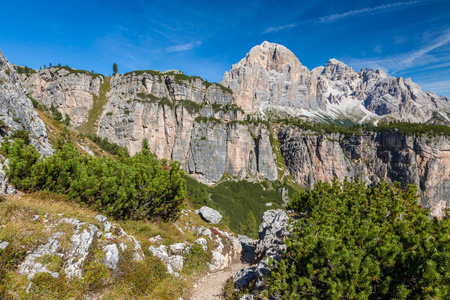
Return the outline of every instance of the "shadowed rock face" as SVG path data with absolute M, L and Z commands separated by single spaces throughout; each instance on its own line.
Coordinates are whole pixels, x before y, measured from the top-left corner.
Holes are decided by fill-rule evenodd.
M 303 115 L 312 116 L 318 113 L 326 116 L 351 119 L 357 121 L 370 119 L 375 120 L 388 116 L 397 120 L 417 122 L 424 122 L 433 117 L 433 112 L 441 112 L 444 119 L 450 124 L 450 103 L 447 97 L 439 97 L 434 93 L 422 91 L 419 86 L 408 79 L 390 77 L 380 69 L 356 72 L 350 67 L 335 59 L 330 59 L 324 67 L 319 67 L 310 71 L 300 63 L 293 53 L 283 46 L 276 44 L 266 42 L 254 47 L 241 61 L 234 65 L 230 71 L 224 74 L 222 84 L 233 90 L 237 102 L 247 113 L 264 112 L 275 110 L 286 112 L 293 115 Z
M 450 139 L 443 137 L 413 136 L 404 136 L 395 131 L 368 134 L 361 136 L 348 137 L 338 134 L 315 135 L 314 133 L 294 128 L 283 128 L 278 135 L 282 154 L 291 173 L 295 180 L 305 186 L 312 188 L 318 180 L 330 181 L 336 176 L 341 183 L 346 177 L 350 178 L 359 177 L 368 183 L 375 182 L 382 178 L 386 179 L 391 182 L 398 181 L 404 186 L 408 184 L 418 184 L 422 203 L 428 205 L 432 214 L 439 217 L 443 215 L 443 209 L 450 206 L 450 200 L 448 196 L 450 192 Z

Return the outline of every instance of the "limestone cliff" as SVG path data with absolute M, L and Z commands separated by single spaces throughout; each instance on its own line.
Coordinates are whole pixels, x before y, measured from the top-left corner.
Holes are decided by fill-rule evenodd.
M 57 109 L 61 112 L 64 117 L 66 114 L 70 117 L 71 123 L 75 126 L 79 126 L 87 121 L 89 110 L 93 109 L 94 97 L 99 97 L 100 84 L 104 81 L 103 76 L 84 71 L 76 70 L 66 67 L 51 67 L 40 71 L 29 76 L 22 75 L 21 79 L 30 95 L 49 108 L 53 105 Z
M 262 114 L 285 112 L 290 115 L 311 117 L 320 120 L 324 118 L 343 119 L 350 119 L 356 122 L 376 121 L 386 117 L 393 119 L 412 122 L 422 122 L 442 120 L 450 124 L 450 99 L 438 96 L 431 92 L 426 93 L 416 84 L 409 79 L 391 77 L 381 70 L 362 70 L 356 73 L 350 67 L 335 59 L 330 59 L 324 67 L 319 67 L 310 71 L 303 65 L 293 53 L 283 46 L 276 44 L 265 42 L 260 45 L 254 47 L 241 61 L 234 65 L 230 71 L 224 74 L 222 84 L 234 91 L 237 103 L 248 113 L 258 112 Z
M 53 151 L 48 141 L 48 137 L 44 122 L 40 118 L 34 109 L 31 101 L 27 96 L 24 88 L 15 69 L 5 58 L 0 51 L 0 125 L 0 143 L 4 136 L 10 136 L 19 130 L 24 129 L 30 132 L 31 143 L 36 146 L 37 149 L 41 154 L 50 155 Z
M 157 157 L 179 161 L 188 174 L 205 183 L 216 183 L 225 172 L 242 179 L 248 176 L 260 175 L 270 180 L 277 179 L 277 172 L 270 143 L 268 129 L 256 126 L 250 127 L 243 119 L 242 112 L 235 104 L 231 93 L 217 84 L 210 84 L 197 77 L 188 77 L 183 74 L 170 72 L 165 74 L 149 72 L 142 74 L 117 75 L 111 79 L 111 91 L 107 94 L 108 100 L 99 122 L 98 135 L 126 147 L 132 155 L 141 149 L 143 139 L 147 139 L 151 150 Z
M 408 184 L 417 184 L 420 192 L 421 201 L 430 208 L 432 215 L 442 216 L 444 208 L 450 207 L 450 139 L 443 136 L 405 136 L 394 130 L 377 133 L 367 132 L 360 136 L 353 136 L 349 137 L 338 133 L 318 135 L 313 132 L 291 127 L 286 127 L 278 132 L 281 152 L 292 175 L 296 181 L 305 186 L 311 188 L 318 180 L 331 181 L 335 176 L 342 182 L 346 177 L 350 178 L 359 177 L 368 183 L 374 182 L 384 178 L 391 182 L 398 181 L 404 186 Z

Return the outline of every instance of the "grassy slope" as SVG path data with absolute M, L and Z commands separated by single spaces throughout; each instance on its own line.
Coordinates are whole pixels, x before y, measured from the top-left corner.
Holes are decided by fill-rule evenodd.
M 88 115 L 88 121 L 84 123 L 76 129 L 81 133 L 85 133 L 96 134 L 97 123 L 100 116 L 103 111 L 103 107 L 107 102 L 106 93 L 111 89 L 110 82 L 110 77 L 106 77 L 100 87 L 99 96 L 93 96 L 93 106 Z
M 254 238 L 257 238 L 258 227 L 264 212 L 269 209 L 281 208 L 283 202 L 280 194 L 276 188 L 283 186 L 278 182 L 272 182 L 266 181 L 255 183 L 244 181 L 233 181 L 230 176 L 224 175 L 221 182 L 213 186 L 207 186 L 187 176 L 186 177 L 188 188 L 188 192 L 194 208 L 199 208 L 205 204 L 220 211 L 223 216 L 222 223 L 233 231 L 240 234 L 245 234 Z M 293 192 L 295 187 L 285 186 Z M 272 203 L 272 206 L 266 206 L 266 203 Z
M 14 268 L 24 259 L 26 252 L 46 243 L 54 231 L 63 232 L 65 237 L 60 239 L 64 251 L 70 249 L 72 243 L 70 237 L 73 233 L 73 226 L 62 224 L 46 229 L 50 225 L 64 217 L 74 217 L 82 221 L 102 227 L 94 217 L 99 213 L 68 200 L 62 195 L 57 195 L 45 192 L 40 192 L 18 196 L 0 197 L 0 241 L 6 241 L 10 243 L 7 252 L 0 250 L 0 299 L 83 299 L 87 294 L 94 295 L 102 294 L 104 299 L 178 299 L 189 294 L 189 289 L 198 276 L 206 271 L 206 264 L 187 265 L 182 272 L 183 280 L 165 274 L 165 268 L 159 260 L 151 255 L 148 249 L 150 245 L 164 244 L 169 245 L 176 242 L 192 242 L 198 238 L 193 232 L 187 231 L 183 234 L 176 227 L 174 223 L 126 220 L 122 221 L 110 221 L 120 226 L 129 234 L 133 235 L 141 244 L 146 259 L 141 262 L 134 262 L 126 252 L 120 256 L 119 264 L 120 272 L 113 272 L 103 267 L 98 263 L 92 264 L 93 268 L 85 275 L 83 280 L 76 279 L 71 282 L 65 279 L 62 263 L 56 256 L 43 259 L 47 266 L 51 258 L 52 271 L 60 273 L 59 279 L 44 275 L 36 276 L 33 280 L 33 285 L 29 295 L 25 291 L 29 283 L 25 276 L 14 272 Z M 208 227 L 195 213 L 188 212 L 188 216 L 183 215 L 177 223 L 178 227 L 187 222 L 197 227 L 201 225 Z M 93 244 L 91 251 L 93 256 L 86 261 L 101 262 L 103 251 Z M 159 234 L 164 240 L 155 244 L 150 243 L 149 238 Z M 36 214 L 40 216 L 40 220 L 31 223 L 30 218 Z M 42 221 L 45 214 L 47 222 Z

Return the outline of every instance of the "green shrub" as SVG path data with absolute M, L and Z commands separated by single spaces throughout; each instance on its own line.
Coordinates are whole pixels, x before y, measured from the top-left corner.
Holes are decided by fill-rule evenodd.
M 69 115 L 66 114 L 63 122 L 65 125 L 65 126 L 69 126 L 70 124 L 70 119 Z
M 62 114 L 54 107 L 53 103 L 52 103 L 50 108 L 50 112 L 51 112 L 54 119 L 58 121 L 61 121 L 63 118 Z
M 15 70 L 20 74 L 26 74 L 24 75 L 29 76 L 37 72 L 37 71 L 26 66 L 14 66 Z
M 212 257 L 210 252 L 206 251 L 203 250 L 202 245 L 198 243 L 194 243 L 190 248 L 189 252 L 184 256 L 184 271 L 189 274 L 203 270 L 207 265 L 208 262 L 211 261 Z
M 201 109 L 201 104 L 197 104 L 196 102 L 189 100 L 180 100 L 179 103 L 179 105 L 183 106 L 190 114 L 197 113 L 199 113 Z
M 26 96 L 31 100 L 32 104 L 35 109 L 43 110 L 43 108 L 41 104 L 35 99 L 30 95 L 28 93 Z
M 308 193 L 301 193 L 290 202 L 289 207 L 300 212 L 300 217 L 295 224 L 292 235 L 286 242 L 287 250 L 279 262 L 272 261 L 273 270 L 267 280 L 270 297 L 288 299 L 448 299 L 450 295 L 450 218 L 439 220 L 429 217 L 429 212 L 417 203 L 417 188 L 410 185 L 404 190 L 381 181 L 378 185 L 369 187 L 359 181 L 340 184 L 335 180 L 332 184 L 319 182 L 315 188 Z
M 68 198 L 88 205 L 94 209 L 116 218 L 152 219 L 159 218 L 166 220 L 177 219 L 186 195 L 186 189 L 183 172 L 180 167 L 178 162 L 159 161 L 147 148 L 132 157 L 122 157 L 117 160 L 105 157 L 94 157 L 81 155 L 72 143 L 59 139 L 57 149 L 51 157 L 41 157 L 34 147 L 25 144 L 23 140 L 18 139 L 11 143 L 5 139 L 2 145 L 2 151 L 10 160 L 10 167 L 8 173 L 11 184 L 24 191 L 34 191 L 43 190 L 67 194 Z
M 441 135 L 450 136 L 450 127 L 443 125 L 433 125 L 417 123 L 401 122 L 393 122 L 389 124 L 381 123 L 377 125 L 368 124 L 354 124 L 350 126 L 346 126 L 317 122 L 305 121 L 291 118 L 291 119 L 286 118 L 278 121 L 287 125 L 292 125 L 305 130 L 310 130 L 318 134 L 331 133 L 339 133 L 348 136 L 356 135 L 360 137 L 364 131 L 369 132 L 376 132 L 389 131 L 395 129 L 401 134 L 410 136 L 415 135 L 419 136 L 424 135 Z
M 26 129 L 21 129 L 16 131 L 11 135 L 11 139 L 18 139 L 23 140 L 25 144 L 28 144 L 30 141 L 30 136 L 29 138 L 30 132 L 25 130 Z
M 129 110 L 125 110 L 124 113 L 125 115 L 129 115 L 130 113 L 130 111 Z
M 129 154 L 126 148 L 122 147 L 115 143 L 109 142 L 107 138 L 103 138 L 96 136 L 98 135 L 90 134 L 86 134 L 85 136 L 89 138 L 92 142 L 96 143 L 98 146 L 112 155 L 129 157 Z
M 222 121 L 213 117 L 210 117 L 198 116 L 195 118 L 195 122 L 200 123 L 208 123 L 208 122 L 212 124 L 213 126 L 217 124 L 222 124 Z
M 168 99 L 169 98 L 163 97 L 158 103 L 159 106 L 164 106 L 166 105 L 173 109 L 174 107 L 174 106 L 173 102 Z
M 155 96 L 156 95 L 151 94 L 137 93 L 137 96 L 143 100 L 145 100 L 151 102 L 156 102 L 160 100 L 160 98 Z

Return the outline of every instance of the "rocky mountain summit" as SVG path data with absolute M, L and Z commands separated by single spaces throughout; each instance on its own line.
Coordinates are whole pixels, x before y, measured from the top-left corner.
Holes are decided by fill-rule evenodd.
M 450 122 L 450 100 L 442 96 L 438 96 L 432 92 L 425 92 L 415 83 L 408 79 L 390 77 L 383 71 L 379 69 L 367 69 L 356 72 L 350 67 L 335 59 L 330 59 L 324 67 L 320 67 L 310 70 L 301 64 L 297 57 L 289 50 L 283 46 L 267 42 L 252 48 L 249 53 L 228 72 L 224 74 L 221 84 L 233 90 L 237 103 L 248 113 L 254 113 L 258 112 L 263 115 L 280 115 L 280 111 L 286 115 L 310 117 L 319 120 L 326 118 L 339 119 L 349 119 L 355 122 L 377 121 L 384 118 L 412 122 L 426 122 L 432 120 L 444 120 L 446 124 Z

